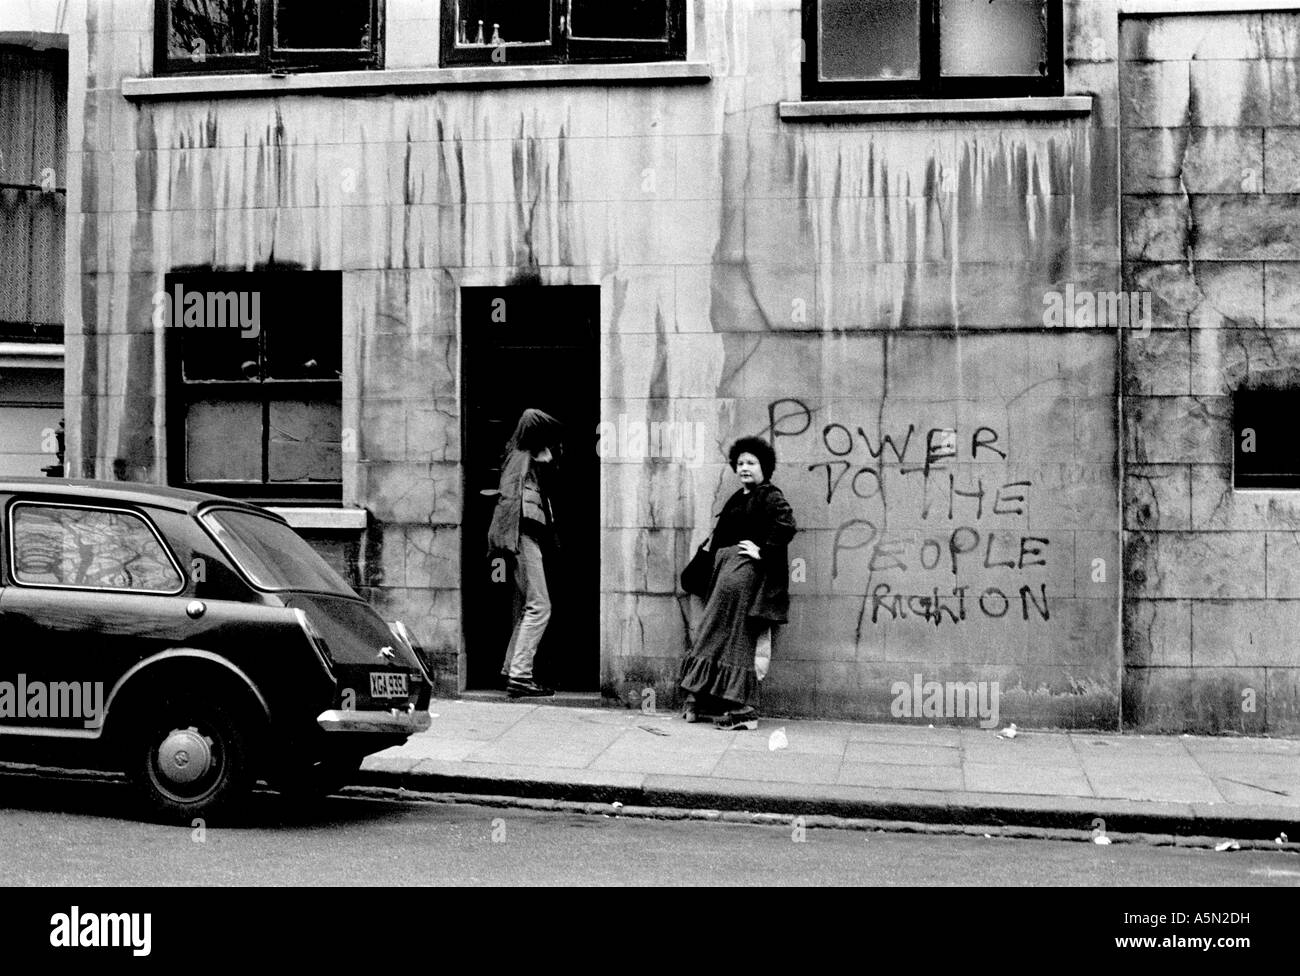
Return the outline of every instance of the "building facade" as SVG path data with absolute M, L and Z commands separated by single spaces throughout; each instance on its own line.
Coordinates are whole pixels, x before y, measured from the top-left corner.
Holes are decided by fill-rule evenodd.
M 658 0 L 609 17 L 605 3 L 355 0 L 314 21 L 292 0 L 199 5 L 183 0 L 71 3 L 66 327 L 69 474 L 183 484 L 254 498 L 285 512 L 389 617 L 402 617 L 433 657 L 443 695 L 493 687 L 509 631 L 510 581 L 484 549 L 501 448 L 523 406 L 543 407 L 568 425 L 559 516 L 566 544 L 545 658 L 562 688 L 667 708 L 698 606 L 680 592 L 676 577 L 734 486 L 726 446 L 745 433 L 770 436 L 801 529 L 790 549 L 792 610 L 761 693 L 768 714 L 969 723 L 955 689 L 994 688 L 1000 720 L 1035 726 L 1286 733 L 1300 728 L 1300 657 L 1289 616 L 1300 611 L 1294 532 L 1300 507 L 1274 426 L 1253 420 L 1259 450 L 1236 435 L 1236 418 L 1267 418 L 1295 384 L 1300 216 L 1297 4 L 1010 0 L 872 4 L 833 0 Z

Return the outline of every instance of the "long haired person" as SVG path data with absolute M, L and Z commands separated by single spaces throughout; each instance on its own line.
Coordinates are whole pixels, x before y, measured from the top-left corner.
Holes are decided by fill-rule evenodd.
M 537 683 L 533 671 L 534 659 L 552 613 L 545 571 L 559 544 L 546 474 L 561 449 L 562 424 L 553 417 L 537 409 L 525 409 L 505 450 L 498 497 L 488 535 L 489 554 L 507 553 L 512 557 L 516 584 L 515 623 L 502 668 L 509 698 L 552 696 L 554 691 Z

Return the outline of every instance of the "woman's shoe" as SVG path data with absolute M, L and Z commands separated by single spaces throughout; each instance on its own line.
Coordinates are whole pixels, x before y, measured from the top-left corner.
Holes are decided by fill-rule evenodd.
M 714 720 L 712 716 L 698 712 L 694 706 L 686 706 L 682 712 L 682 717 L 685 722 L 689 724 L 702 723 L 712 723 Z
M 715 723 L 715 728 L 724 731 L 749 730 L 757 730 L 758 726 L 757 716 L 754 712 L 735 713 L 729 712 Z

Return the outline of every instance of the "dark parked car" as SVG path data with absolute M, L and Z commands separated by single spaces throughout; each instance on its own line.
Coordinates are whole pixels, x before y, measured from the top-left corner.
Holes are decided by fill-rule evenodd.
M 157 813 L 186 822 L 235 804 L 260 777 L 282 791 L 327 793 L 355 774 L 363 758 L 429 727 L 430 674 L 402 624 L 387 624 L 278 516 L 257 507 L 207 494 L 126 483 L 0 478 L 0 740 L 6 758 L 48 763 L 49 754 L 92 755 L 98 768 L 125 771 Z

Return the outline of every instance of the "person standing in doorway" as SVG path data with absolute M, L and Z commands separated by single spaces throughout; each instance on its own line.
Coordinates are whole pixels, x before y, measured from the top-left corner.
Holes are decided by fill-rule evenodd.
M 555 520 L 548 492 L 548 471 L 561 451 L 562 424 L 553 417 L 537 409 L 525 409 L 505 450 L 498 497 L 488 534 L 489 556 L 504 553 L 512 556 L 516 586 L 515 623 L 501 671 L 507 679 L 506 691 L 510 698 L 553 696 L 554 691 L 537 683 L 533 672 L 534 659 L 552 613 L 545 571 L 558 546 Z

